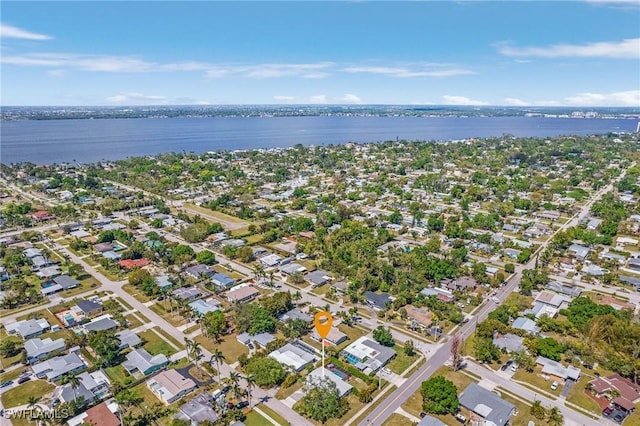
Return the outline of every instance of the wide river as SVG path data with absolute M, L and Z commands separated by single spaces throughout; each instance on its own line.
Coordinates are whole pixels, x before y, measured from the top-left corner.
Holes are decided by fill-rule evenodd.
M 609 132 L 631 132 L 636 130 L 637 121 L 629 119 L 592 119 L 505 117 L 359 117 L 311 116 L 307 117 L 198 118 L 138 119 L 105 119 L 10 121 L 0 123 L 0 162 L 6 164 L 29 161 L 38 164 L 69 162 L 87 163 L 168 152 L 202 152 L 224 150 L 288 147 L 296 144 L 313 145 L 377 142 L 396 139 L 442 141 L 499 136 L 506 134 L 522 137 L 546 137 L 551 136 L 601 134 Z

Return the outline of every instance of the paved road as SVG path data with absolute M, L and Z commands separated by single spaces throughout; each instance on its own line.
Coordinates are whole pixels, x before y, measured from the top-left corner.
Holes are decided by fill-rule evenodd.
M 445 363 L 450 357 L 451 344 L 449 340 L 436 351 L 432 355 L 425 364 L 408 379 L 404 386 L 396 390 L 387 398 L 386 403 L 376 407 L 365 420 L 361 422 L 358 426 L 381 426 L 389 416 L 399 408 L 420 386 L 422 382 L 426 380 Z M 538 254 L 544 250 L 555 234 L 579 223 L 581 219 L 587 215 L 592 205 L 606 193 L 614 187 L 612 183 L 602 188 L 593 195 L 590 201 L 583 206 L 577 213 L 564 224 L 560 225 L 553 235 L 538 248 Z M 516 266 L 515 272 L 509 279 L 506 285 L 498 289 L 495 295 L 501 302 L 505 300 L 507 296 L 518 288 L 524 270 L 534 268 L 536 256 L 532 256 L 531 260 L 526 264 Z M 468 338 L 474 331 L 477 324 L 485 319 L 489 313 L 497 308 L 498 304 L 488 299 L 475 316 L 473 320 L 459 328 L 458 333 L 463 339 Z M 620 179 L 625 176 L 622 172 Z
M 603 426 L 614 425 L 609 419 L 602 418 L 595 420 L 563 405 L 561 400 L 553 400 L 513 381 L 505 376 L 494 371 L 487 367 L 478 364 L 472 361 L 468 361 L 464 369 L 482 377 L 488 377 L 485 381 L 490 382 L 507 390 L 511 393 L 524 399 L 529 401 L 540 400 L 544 407 L 558 407 L 564 416 L 564 426 L 579 426 L 595 424 L 596 423 Z

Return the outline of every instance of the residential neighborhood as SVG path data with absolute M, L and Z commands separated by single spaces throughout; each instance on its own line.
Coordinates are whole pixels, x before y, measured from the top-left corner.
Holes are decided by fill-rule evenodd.
M 301 147 L 222 152 L 165 154 L 87 165 L 3 164 L 0 241 L 0 398 L 7 422 L 21 426 L 31 420 L 14 413 L 30 412 L 35 422 L 62 412 L 56 423 L 74 425 L 352 425 L 592 425 L 640 425 L 640 205 L 629 200 L 640 195 L 640 172 L 637 134 L 544 139 L 490 138 L 443 144 L 404 141 L 323 147 Z M 324 339 L 312 326 L 315 313 L 330 312 L 333 324 Z

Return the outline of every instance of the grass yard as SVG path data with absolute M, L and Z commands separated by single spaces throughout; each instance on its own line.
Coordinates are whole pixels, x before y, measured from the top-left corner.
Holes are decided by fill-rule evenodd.
M 135 379 L 127 373 L 125 369 L 120 365 L 104 368 L 105 372 L 109 378 L 113 382 L 118 383 L 123 386 L 125 386 L 129 383 L 126 383 Z
M 17 368 L 13 370 L 12 371 L 1 374 L 0 375 L 0 383 L 5 381 L 14 380 L 14 381 L 19 377 L 23 370 L 22 368 Z M 4 364 L 3 364 L 3 366 L 8 366 Z
M 336 347 L 339 351 L 343 349 L 350 344 L 365 334 L 365 331 L 357 327 L 351 327 L 344 324 L 338 325 L 338 329 L 347 335 L 348 338 L 349 339 Z
M 246 416 L 246 418 L 243 423 L 247 426 L 272 426 L 272 423 L 256 411 L 250 411 Z
M 139 301 L 143 303 L 147 302 L 153 299 L 153 297 L 145 295 L 145 294 L 141 292 L 135 287 L 129 284 L 124 284 L 122 287 L 125 291 L 134 297 Z
M 161 337 L 152 330 L 148 330 L 137 334 L 139 337 L 145 341 L 143 347 L 152 355 L 157 355 L 161 353 L 168 357 L 174 354 L 178 351 Z
M 175 327 L 178 327 L 187 323 L 187 320 L 177 313 L 177 308 L 174 307 L 174 313 L 168 312 L 164 309 L 164 303 L 155 303 L 149 307 L 152 311 L 161 316 L 171 324 Z
M 127 310 L 132 310 L 133 308 L 130 304 L 123 299 L 119 297 L 116 297 L 116 300 Z M 137 315 L 141 315 L 143 314 L 139 314 Z
M 174 337 L 170 335 L 164 330 L 156 326 L 153 329 L 160 333 L 165 339 L 166 340 L 170 342 L 175 346 L 181 349 L 181 350 L 185 348 L 184 341 L 177 341 Z
M 32 380 L 9 390 L 2 394 L 1 398 L 4 408 L 10 408 L 26 404 L 30 396 L 41 397 L 55 389 L 55 386 L 44 380 Z
M 353 418 L 352 421 L 353 424 L 359 424 L 366 419 L 373 410 L 379 405 L 385 402 L 386 398 L 398 388 L 394 385 L 390 385 L 383 389 L 382 393 L 383 397 L 380 398 L 374 402 L 368 404 L 367 409 L 362 412 L 357 418 Z
M 294 393 L 302 388 L 304 384 L 304 380 L 299 380 L 298 382 L 291 386 L 287 388 L 282 388 L 284 387 L 280 386 L 275 396 L 278 400 L 283 400 L 290 396 Z
M 407 356 L 404 351 L 403 347 L 396 345 L 393 347 L 397 354 L 396 356 L 387 366 L 391 371 L 395 373 L 400 375 L 412 365 L 418 358 L 420 356 L 416 350 L 413 356 Z
M 191 203 L 183 203 L 184 208 L 190 210 L 195 211 L 203 215 L 205 218 L 213 220 L 218 220 L 222 222 L 226 222 L 248 226 L 249 222 L 243 220 L 233 216 L 223 213 L 205 208 L 195 205 Z M 211 216 L 208 218 L 205 216 Z M 225 224 L 221 223 L 223 225 Z
M 60 295 L 65 298 L 71 297 L 91 290 L 92 289 L 96 289 L 101 285 L 94 277 L 90 276 L 89 277 L 82 279 L 79 286 L 75 288 L 68 290 L 60 292 Z
M 286 426 L 290 423 L 279 414 L 267 406 L 265 405 L 260 405 L 258 408 L 274 420 L 281 425 Z
M 218 344 L 214 340 L 203 335 L 199 335 L 195 337 L 195 341 L 199 342 L 200 344 L 210 352 L 217 348 L 224 354 L 227 363 L 234 363 L 239 357 L 243 353 L 248 355 L 249 349 L 244 345 L 237 341 L 236 334 L 233 334 L 224 336 Z
M 515 405 L 516 406 L 517 414 L 511 417 L 511 421 L 513 426 L 527 426 L 531 420 L 535 424 L 547 424 L 547 423 L 536 418 L 530 414 L 530 408 L 531 406 L 515 398 L 509 393 L 500 388 L 496 388 L 495 391 L 499 393 L 502 399 Z
M 139 406 L 145 406 L 151 407 L 162 402 L 152 393 L 152 392 L 146 385 L 145 380 L 131 389 L 144 400 Z M 132 408 L 132 412 L 139 412 L 140 410 L 136 407 Z
M 70 336 L 70 331 L 62 329 L 54 332 L 43 333 L 41 336 L 37 336 L 41 339 L 50 338 L 53 340 L 59 339 L 60 338 L 64 339 Z
M 396 413 L 392 413 L 390 417 L 383 423 L 383 426 L 412 426 L 416 424 L 411 420 L 404 416 Z
M 27 319 L 42 318 L 46 319 L 51 325 L 59 324 L 58 319 L 46 308 L 41 310 L 24 315 L 16 318 L 19 321 Z
M 246 240 L 248 245 L 259 243 L 261 240 L 262 242 L 263 234 L 259 233 L 260 234 L 256 234 L 245 237 Z
M 17 355 L 10 357 L 0 357 L 0 364 L 3 369 L 10 367 L 21 362 L 22 355 L 20 351 Z M 13 336 L 5 338 L 2 338 L 2 341 L 9 340 L 14 342 L 21 343 L 20 338 Z M 22 371 L 19 369 L 15 371 Z
M 551 389 L 551 385 L 555 379 L 552 376 L 547 379 L 541 376 L 542 366 L 537 365 L 532 373 L 527 372 L 525 369 L 519 368 L 515 374 L 514 373 L 513 379 L 523 382 L 527 383 L 530 387 L 534 387 L 539 389 L 545 393 L 553 395 L 557 397 L 559 396 L 562 390 L 563 386 L 559 386 L 555 391 Z
M 116 273 L 106 269 L 107 268 L 101 267 L 97 267 L 96 270 L 103 275 L 108 279 L 112 281 L 120 281 L 126 278 L 126 275 L 123 273 Z
M 316 287 L 311 290 L 311 293 L 321 296 L 325 295 L 330 288 L 331 288 L 331 284 L 327 284 L 320 286 Z
M 213 268 L 216 272 L 222 273 L 227 275 L 233 279 L 236 280 L 242 280 L 247 277 L 234 270 L 230 270 L 220 265 L 214 265 Z
M 128 321 L 128 327 L 129 329 L 133 329 L 142 325 L 142 322 L 138 319 L 136 315 L 132 314 L 128 314 L 123 317 Z

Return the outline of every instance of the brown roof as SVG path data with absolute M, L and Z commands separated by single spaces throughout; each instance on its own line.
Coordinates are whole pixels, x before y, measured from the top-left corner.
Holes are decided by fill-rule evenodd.
M 617 405 L 628 411 L 634 410 L 635 406 L 632 402 L 625 398 L 621 396 L 616 398 L 612 401 L 612 402 Z
M 603 296 L 600 303 L 603 304 L 611 306 L 617 309 L 629 309 L 633 311 L 636 308 L 633 304 L 622 301 L 614 297 L 610 296 Z
M 431 326 L 432 320 L 432 313 L 428 309 L 424 308 L 418 308 L 412 305 L 406 305 L 405 309 L 409 318 L 417 322 L 422 325 L 427 327 Z
M 97 405 L 86 411 L 87 416 L 84 420 L 84 423 L 90 424 L 96 426 L 120 426 L 120 421 L 118 417 L 113 413 L 112 413 L 104 402 L 98 405 Z
M 255 297 L 260 294 L 257 290 L 250 286 L 244 286 L 246 287 L 241 287 L 237 289 L 232 290 L 227 293 L 228 300 L 233 301 L 238 301 L 247 298 L 251 297 Z

